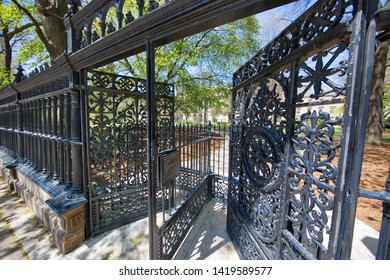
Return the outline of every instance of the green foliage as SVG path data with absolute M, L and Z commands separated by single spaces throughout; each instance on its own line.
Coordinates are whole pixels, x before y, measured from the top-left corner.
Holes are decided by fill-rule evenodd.
M 344 111 L 344 106 L 339 106 L 335 108 L 332 108 L 330 112 L 330 113 L 334 115 L 342 115 Z
M 9 73 L 8 68 L 7 70 L 5 66 L 0 66 L 0 88 L 7 86 L 11 82 Z
M 13 62 L 11 67 L 15 67 L 16 63 L 22 63 L 24 69 L 30 69 L 42 64 L 45 61 L 47 61 L 48 57 L 46 50 L 43 44 L 36 35 L 35 30 L 30 20 L 23 11 L 18 8 L 12 1 L 0 1 L 0 32 L 4 34 L 9 34 L 8 39 L 13 52 L 6 55 L 11 55 Z M 4 50 L 0 58 L 0 86 L 4 86 L 11 82 L 9 78 L 3 80 L 1 77 L 7 77 L 6 73 L 13 72 L 13 69 L 6 69 L 4 61 L 5 52 Z M 36 2 L 32 0 L 17 1 L 34 16 L 37 16 Z
M 0 12 L 0 17 L 1 27 L 6 26 L 10 28 L 21 25 L 22 21 L 23 14 L 15 5 L 11 4 L 0 3 L 0 8 L 1 14 Z
M 216 108 L 218 112 L 228 111 L 230 107 L 231 94 L 230 90 L 232 74 L 246 61 L 252 57 L 260 47 L 261 43 L 258 39 L 260 28 L 258 21 L 254 16 L 243 19 L 209 30 L 194 35 L 157 48 L 155 56 L 156 76 L 157 81 L 175 84 L 176 90 L 175 107 L 186 114 L 203 111 L 209 108 Z M 145 52 L 119 62 L 115 71 L 144 79 L 146 74 Z
M 3 27 L 8 27 L 9 31 L 13 31 L 30 22 L 27 17 L 15 4 L 10 1 L 4 3 L 0 0 L 0 29 L 3 29 Z M 36 10 L 35 1 L 30 0 L 26 0 L 22 1 L 17 1 L 24 7 L 33 15 L 36 15 Z M 24 35 L 31 32 L 33 30 L 29 30 L 25 32 L 20 32 Z
M 389 111 L 390 109 L 390 83 L 386 83 L 384 86 L 384 97 L 383 106 L 385 107 L 389 107 Z
M 213 124 L 216 129 L 223 129 L 227 128 L 226 129 L 230 127 L 230 122 L 218 122 Z
M 31 39 L 27 40 L 25 40 L 23 44 L 23 48 L 20 48 L 17 52 L 17 57 L 16 62 L 22 63 L 25 69 L 26 68 L 30 68 L 30 69 L 40 65 L 45 62 L 50 60 L 48 53 L 47 53 L 43 43 L 42 42 L 39 38 L 35 36 L 31 36 Z

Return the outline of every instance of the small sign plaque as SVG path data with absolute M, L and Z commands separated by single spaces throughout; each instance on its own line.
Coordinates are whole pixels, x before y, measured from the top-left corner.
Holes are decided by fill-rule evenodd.
M 180 156 L 180 151 L 178 150 L 173 150 L 175 151 L 171 151 L 158 155 L 158 166 L 160 179 L 160 183 L 164 184 L 168 183 L 172 181 L 178 177 L 180 173 L 180 167 L 181 163 Z

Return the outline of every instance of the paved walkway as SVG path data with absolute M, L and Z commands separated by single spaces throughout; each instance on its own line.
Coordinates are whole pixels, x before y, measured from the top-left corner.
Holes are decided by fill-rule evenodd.
M 73 251 L 65 256 L 60 253 L 52 243 L 50 233 L 44 228 L 42 223 L 18 196 L 14 192 L 9 192 L 0 177 L 0 260 L 20 260 L 24 259 L 39 260 L 82 260 L 86 259 L 93 260 L 111 259 L 116 260 L 148 260 L 148 223 L 146 219 L 103 233 L 89 239 Z M 213 260 L 238 260 L 239 257 L 225 229 L 226 217 L 226 206 L 220 202 L 212 201 L 203 210 L 197 222 L 187 237 L 185 242 L 176 255 L 174 259 Z M 355 232 L 352 259 L 373 259 L 378 235 L 376 231 L 357 220 L 355 227 Z
M 41 222 L 19 197 L 14 192 L 9 192 L 0 176 L 0 259 L 19 260 L 23 259 L 40 260 L 100 260 L 104 259 L 119 260 L 149 260 L 148 237 L 148 220 L 144 219 L 128 225 L 123 226 L 90 238 L 73 251 L 64 256 L 56 248 L 51 241 L 51 234 L 46 230 Z M 212 201 L 201 214 L 199 221 L 208 221 L 209 228 L 202 227 L 203 223 L 197 223 L 192 234 L 187 237 L 188 246 L 180 249 L 175 259 L 214 259 L 218 260 L 233 259 L 239 259 L 225 230 L 224 222 L 226 214 L 226 208 L 220 203 Z M 199 233 L 203 236 L 198 240 L 191 240 Z M 211 221 L 218 221 L 219 227 L 215 227 Z M 192 249 L 194 252 L 187 251 Z

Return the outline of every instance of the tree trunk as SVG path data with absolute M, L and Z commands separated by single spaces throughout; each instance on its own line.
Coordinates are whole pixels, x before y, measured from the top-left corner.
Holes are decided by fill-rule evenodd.
M 366 138 L 366 143 L 371 144 L 378 145 L 382 145 L 382 134 L 384 129 L 383 108 L 384 86 L 384 82 L 386 66 L 388 52 L 390 44 L 390 40 L 387 40 L 383 42 L 378 42 L 374 63 L 373 78 L 372 90 L 371 93 L 369 111 L 368 122 Z
M 66 51 L 67 47 L 67 38 L 66 31 L 65 27 L 63 23 L 64 17 L 67 11 L 67 6 L 65 0 L 56 0 L 52 1 L 46 0 L 36 0 L 36 3 L 43 27 L 50 45 L 54 47 L 54 51 L 50 52 L 51 59 L 54 59 Z
M 4 49 L 4 65 L 5 69 L 4 76 L 5 74 L 4 80 L 9 80 L 7 81 L 11 82 L 11 73 L 12 53 L 12 48 L 10 42 L 11 38 L 8 37 L 10 36 L 5 36 L 3 37 Z M 7 27 L 3 27 L 2 32 L 3 30 L 3 34 L 8 34 L 8 30 L 9 31 Z

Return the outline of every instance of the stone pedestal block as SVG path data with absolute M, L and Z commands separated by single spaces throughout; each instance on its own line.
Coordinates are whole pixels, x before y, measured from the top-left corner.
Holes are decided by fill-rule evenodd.
M 78 207 L 60 215 L 61 216 L 57 216 L 57 221 L 53 230 L 52 231 L 53 241 L 55 245 L 61 252 L 61 253 L 66 254 L 71 251 L 79 245 L 85 240 L 85 223 L 84 204 Z
M 4 160 L 0 155 L 0 171 L 10 190 L 14 190 L 18 195 L 28 206 L 43 223 L 45 227 L 51 231 L 54 245 L 64 254 L 69 252 L 85 241 L 85 205 L 87 201 L 84 197 L 82 193 L 67 190 L 54 179 L 32 169 L 27 164 L 17 164 L 9 160 Z

